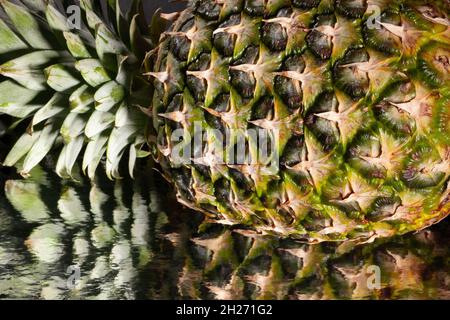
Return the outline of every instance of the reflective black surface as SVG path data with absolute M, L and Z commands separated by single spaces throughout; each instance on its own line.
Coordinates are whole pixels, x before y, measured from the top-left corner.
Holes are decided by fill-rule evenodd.
M 92 184 L 80 176 L 79 182 L 61 180 L 52 173 L 36 168 L 32 180 L 24 180 L 10 173 L 1 179 L 0 206 L 0 298 L 55 299 L 244 299 L 402 299 L 406 298 L 429 299 L 450 299 L 450 227 L 447 221 L 415 235 L 379 241 L 373 244 L 354 247 L 350 243 L 308 245 L 288 240 L 261 236 L 240 228 L 201 224 L 203 216 L 177 206 L 167 184 L 153 170 L 141 168 L 137 180 L 125 179 L 112 182 L 101 176 Z

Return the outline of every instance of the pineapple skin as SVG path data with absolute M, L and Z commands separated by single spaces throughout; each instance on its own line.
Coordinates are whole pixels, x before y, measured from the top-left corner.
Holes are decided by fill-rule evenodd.
M 448 1 L 308 1 L 192 0 L 185 11 L 178 14 L 170 30 L 162 34 L 160 44 L 155 50 L 150 76 L 154 77 L 153 117 L 159 161 L 167 177 L 176 185 L 179 203 L 204 213 L 213 222 L 245 225 L 261 233 L 294 238 L 309 242 L 340 241 L 372 242 L 375 238 L 392 236 L 422 229 L 445 218 L 449 214 L 450 134 L 449 37 Z M 247 132 L 252 129 L 262 130 L 275 142 L 269 161 L 257 159 L 258 142 Z M 183 137 L 195 137 L 196 123 L 200 123 L 204 134 L 202 146 L 193 139 L 174 140 L 173 136 L 181 132 Z M 224 155 L 217 153 L 217 131 L 236 139 L 224 147 Z M 239 149 L 246 157 L 244 163 L 236 161 L 235 145 L 239 135 L 245 140 L 245 149 Z M 178 163 L 180 145 L 191 149 L 193 160 Z M 279 166 L 271 166 L 275 158 Z
M 420 230 L 443 219 L 449 212 L 449 105 L 450 97 L 448 64 L 449 48 L 448 5 L 447 1 L 371 1 L 364 3 L 349 1 L 252 0 L 190 1 L 187 10 L 171 15 L 155 14 L 148 29 L 140 1 L 133 1 L 130 12 L 124 12 L 117 1 L 108 1 L 109 20 L 95 1 L 81 0 L 82 30 L 68 28 L 66 15 L 51 3 L 24 1 L 25 7 L 4 0 L 1 5 L 8 17 L 0 22 L 0 35 L 6 44 L 1 50 L 0 112 L 20 122 L 5 121 L 26 130 L 3 162 L 4 166 L 17 166 L 25 177 L 52 149 L 60 152 L 55 171 L 62 177 L 72 177 L 79 158 L 83 158 L 82 169 L 92 178 L 103 159 L 108 178 L 120 178 L 119 166 L 128 159 L 128 171 L 133 177 L 137 159 L 152 155 L 159 163 L 166 178 L 174 183 L 179 202 L 204 214 L 215 223 L 246 225 L 263 234 L 274 234 L 310 242 L 337 241 L 371 242 L 375 239 Z M 214 135 L 209 137 L 192 163 L 178 165 L 173 157 L 172 133 L 177 129 L 192 136 L 196 120 L 206 132 L 235 130 L 238 134 L 250 129 L 259 129 L 277 142 L 273 159 L 280 161 L 278 166 L 267 168 L 267 163 L 236 164 L 231 157 L 216 164 L 213 153 Z M 246 136 L 244 155 L 254 158 L 259 146 Z M 373 22 L 371 11 L 380 8 L 381 22 Z M 165 32 L 167 20 L 173 21 L 171 29 Z

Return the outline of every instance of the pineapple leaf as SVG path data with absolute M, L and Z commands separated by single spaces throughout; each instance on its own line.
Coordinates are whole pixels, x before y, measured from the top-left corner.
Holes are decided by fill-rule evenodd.
M 57 92 L 63 92 L 68 90 L 80 84 L 80 80 L 73 76 L 73 72 L 69 71 L 70 69 L 66 66 L 62 64 L 55 64 L 45 69 L 45 73 L 47 80 L 47 84 Z
M 42 27 L 39 23 L 36 17 L 34 16 L 28 11 L 23 7 L 8 1 L 2 1 L 1 3 L 6 13 L 22 37 L 27 41 L 29 45 L 36 49 L 51 49 L 52 47 L 51 42 L 44 37 Z
M 83 78 L 89 85 L 93 87 L 97 87 L 111 80 L 106 71 L 103 67 L 100 61 L 95 59 L 86 59 L 77 61 L 75 65 L 76 69 L 80 72 Z
M 91 116 L 87 122 L 85 130 L 85 134 L 90 140 L 107 129 L 112 127 L 115 117 L 113 113 L 108 112 L 104 112 L 96 110 Z
M 8 154 L 6 158 L 2 165 L 11 167 L 17 164 L 31 149 L 36 142 L 39 137 L 40 132 L 36 132 L 31 135 L 28 133 L 23 134 L 18 140 Z
M 83 163 L 82 167 L 84 172 L 88 169 L 88 174 L 89 178 L 93 179 L 95 175 L 95 172 L 102 158 L 106 151 L 106 145 L 109 137 L 105 134 L 100 134 L 95 137 L 88 143 L 84 154 Z
M 11 30 L 3 20 L 0 20 L 0 43 L 2 43 L 2 46 L 0 48 L 0 54 L 3 54 L 19 50 L 26 49 L 27 45 L 12 31 Z
M 40 132 L 38 140 L 33 144 L 33 146 L 25 158 L 21 174 L 27 176 L 34 167 L 38 165 L 41 161 L 50 151 L 59 133 L 58 131 L 57 124 L 53 122 L 50 122 L 44 126 L 44 127 Z
M 54 95 L 47 103 L 44 107 L 37 111 L 33 118 L 31 125 L 32 128 L 37 125 L 44 121 L 54 117 L 60 114 L 66 110 L 65 106 L 66 102 L 64 96 L 59 93 L 55 93 Z
M 94 98 L 97 103 L 97 110 L 108 111 L 114 106 L 123 100 L 125 92 L 124 93 L 124 88 L 114 81 L 109 81 L 111 82 L 106 83 L 95 92 Z

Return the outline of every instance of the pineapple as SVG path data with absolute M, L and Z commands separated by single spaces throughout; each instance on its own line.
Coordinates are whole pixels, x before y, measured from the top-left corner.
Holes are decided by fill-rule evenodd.
M 447 1 L 381 0 L 374 1 L 288 0 L 189 0 L 186 11 L 170 14 L 155 14 L 148 29 L 139 1 L 133 1 L 130 10 L 125 10 L 114 0 L 102 7 L 89 0 L 80 0 L 83 18 L 79 29 L 70 28 L 67 17 L 53 1 L 25 1 L 21 6 L 8 1 L 0 2 L 7 17 L 0 24 L 0 37 L 6 45 L 1 50 L 0 112 L 14 118 L 14 127 L 27 128 L 4 161 L 5 166 L 17 165 L 25 177 L 53 149 L 60 153 L 55 169 L 61 177 L 71 177 L 78 159 L 82 157 L 82 168 L 92 179 L 101 162 L 109 178 L 119 178 L 121 162 L 127 162 L 130 175 L 134 176 L 137 159 L 152 156 L 164 177 L 173 182 L 179 202 L 206 215 L 210 221 L 230 225 L 244 225 L 262 234 L 293 238 L 312 243 L 331 241 L 373 242 L 376 238 L 393 236 L 423 229 L 443 219 L 449 212 L 450 137 L 449 22 Z M 199 142 L 195 139 L 197 126 L 204 133 Z M 264 145 L 270 149 L 267 157 L 259 157 Z M 267 137 L 261 142 L 251 132 Z
M 25 181 L 18 178 L 4 182 L 4 191 L 0 195 L 0 267 L 3 271 L 0 276 L 1 298 L 74 299 L 174 299 L 450 299 L 450 267 L 448 241 L 448 221 L 416 234 L 388 239 L 378 239 L 374 243 L 356 246 L 350 242 L 311 244 L 265 235 L 232 226 L 202 223 L 202 215 L 182 211 L 178 208 L 163 208 L 158 180 L 145 168 L 139 168 L 144 174 L 133 180 L 111 182 L 101 175 L 97 175 L 91 184 L 58 179 L 54 174 L 37 167 L 32 171 L 32 178 Z M 70 278 L 78 267 L 80 272 L 78 281 L 72 282 Z M 378 267 L 379 273 L 378 281 L 374 276 Z

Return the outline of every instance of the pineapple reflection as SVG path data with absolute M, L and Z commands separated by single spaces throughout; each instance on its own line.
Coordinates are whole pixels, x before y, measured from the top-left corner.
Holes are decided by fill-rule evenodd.
M 35 168 L 30 180 L 14 178 L 3 182 L 5 191 L 0 200 L 0 296 L 4 298 L 81 299 L 169 299 L 173 298 L 202 299 L 378 299 L 429 298 L 450 299 L 450 274 L 449 223 L 445 222 L 419 233 L 362 246 L 353 246 L 350 242 L 311 245 L 269 236 L 262 236 L 244 229 L 226 227 L 202 222 L 202 217 L 191 212 L 183 213 L 181 208 L 171 206 L 174 202 L 167 194 L 162 181 L 149 170 L 134 181 L 126 179 L 112 182 L 99 175 L 92 184 L 79 176 L 80 182 L 60 180 L 41 168 Z

